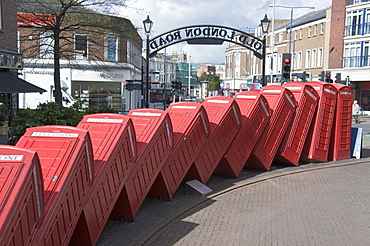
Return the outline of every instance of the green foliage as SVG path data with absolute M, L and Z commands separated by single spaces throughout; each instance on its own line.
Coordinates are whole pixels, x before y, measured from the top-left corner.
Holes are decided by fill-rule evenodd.
M 84 115 L 99 113 L 113 113 L 114 111 L 110 108 L 103 108 L 96 106 L 83 107 L 83 100 L 78 100 L 70 107 L 60 107 L 57 103 L 53 102 L 44 103 L 40 103 L 35 110 L 27 109 L 20 109 L 17 117 L 11 124 L 14 129 L 18 135 L 22 135 L 26 130 L 28 128 L 37 126 L 50 125 L 61 125 L 76 126 L 82 119 Z
M 203 81 L 209 81 L 209 90 L 211 91 L 215 91 L 219 89 L 220 89 L 220 85 L 221 81 L 219 75 L 212 73 L 211 74 L 209 73 L 203 72 L 200 77 L 197 78 L 199 84 L 200 83 Z
M 0 127 L 4 126 L 4 121 L 7 121 L 9 119 L 10 111 L 8 101 L 5 101 L 4 103 L 0 105 Z

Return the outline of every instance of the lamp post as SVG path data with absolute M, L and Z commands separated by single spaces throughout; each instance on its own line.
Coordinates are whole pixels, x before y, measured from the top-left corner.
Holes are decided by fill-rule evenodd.
M 287 8 L 291 10 L 290 17 L 290 31 L 289 48 L 288 53 L 291 54 L 291 58 L 292 56 L 293 58 L 291 50 L 292 50 L 292 28 L 293 14 L 293 10 L 296 9 L 300 8 L 303 9 L 313 9 L 316 7 L 312 6 L 295 6 L 277 5 L 271 5 L 269 6 L 274 8 L 276 7 L 283 8 Z M 294 64 L 294 60 L 293 63 L 291 64 Z M 274 13 L 273 14 L 274 16 Z
M 267 14 L 266 13 L 264 19 L 261 20 L 261 24 L 263 36 L 263 51 L 262 57 L 263 55 L 262 66 L 262 86 L 266 86 L 267 85 L 266 80 L 266 75 L 265 77 L 266 69 L 265 63 L 266 55 L 266 35 L 267 35 L 270 22 L 271 21 L 267 18 Z
M 153 24 L 154 23 L 150 20 L 149 15 L 148 15 L 146 20 L 143 21 L 144 29 L 145 33 L 147 37 L 146 42 L 146 83 L 144 99 L 145 107 L 148 108 L 149 108 L 149 95 L 150 97 L 149 90 L 149 40 L 149 35 L 150 35 Z
M 189 63 L 188 78 L 188 98 L 191 99 L 191 62 L 190 58 L 191 60 L 191 56 L 189 56 L 189 61 L 188 65 Z

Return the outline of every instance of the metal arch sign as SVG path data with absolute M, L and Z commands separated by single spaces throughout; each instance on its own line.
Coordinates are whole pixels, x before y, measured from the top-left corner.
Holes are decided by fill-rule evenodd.
M 225 41 L 233 43 L 241 46 L 251 50 L 254 52 L 254 55 L 261 59 L 263 58 L 262 49 L 264 45 L 264 40 L 258 38 L 248 33 L 232 28 L 223 26 L 213 25 L 194 25 L 192 26 L 188 26 L 172 30 L 157 36 L 149 40 L 149 57 L 152 57 L 156 55 L 158 51 L 167 47 L 174 44 L 185 41 L 191 44 L 198 44 L 221 45 Z

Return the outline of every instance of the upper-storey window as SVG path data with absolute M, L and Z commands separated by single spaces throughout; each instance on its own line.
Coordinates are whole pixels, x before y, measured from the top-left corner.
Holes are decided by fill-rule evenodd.
M 369 41 L 360 41 L 362 42 L 347 43 L 345 44 L 344 51 L 344 55 L 343 59 L 344 63 L 343 66 L 346 67 L 365 67 L 370 66 Z
M 0 0 L 0 30 L 4 29 L 2 27 L 2 17 L 3 19 L 2 14 L 2 0 Z
M 315 23 L 314 28 L 313 35 L 316 36 L 317 34 L 318 25 L 316 24 Z
M 54 42 L 53 33 L 51 33 L 45 32 L 47 33 L 42 33 L 40 36 L 40 58 L 53 58 L 54 56 Z
M 107 42 L 106 59 L 108 61 L 117 61 L 118 55 L 118 38 L 115 36 L 110 36 L 112 35 L 108 36 L 107 35 L 106 42 Z
M 87 59 L 88 47 L 88 39 L 87 35 L 76 34 L 75 37 L 75 58 L 78 59 Z
M 345 26 L 346 32 L 346 36 L 349 36 L 362 35 L 362 31 L 363 23 L 362 18 L 363 20 L 363 11 L 361 10 L 354 10 L 356 11 L 351 11 L 347 12 L 346 17 L 346 28 Z
M 354 0 L 353 2 L 354 4 L 359 3 L 365 2 L 369 2 L 369 0 Z

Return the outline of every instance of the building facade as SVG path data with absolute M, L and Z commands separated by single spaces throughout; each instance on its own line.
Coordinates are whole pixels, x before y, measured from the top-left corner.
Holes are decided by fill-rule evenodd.
M 332 33 L 330 41 L 333 51 L 330 55 L 329 64 L 329 70 L 339 75 L 342 81 L 348 80 L 354 89 L 354 99 L 357 99 L 365 114 L 370 114 L 370 59 L 369 55 L 370 37 L 370 2 L 366 0 L 337 0 L 332 2 L 333 6 L 332 25 Z
M 292 26 L 289 21 L 276 27 L 274 31 L 274 36 L 273 38 L 269 32 L 268 41 L 266 65 L 266 74 L 271 75 L 281 75 L 282 71 L 282 55 L 285 53 L 291 53 L 291 68 L 292 74 L 291 79 L 295 80 L 299 79 L 293 74 L 298 74 L 305 72 L 309 76 L 308 80 L 318 80 L 321 71 L 326 70 L 328 65 L 329 44 L 330 30 L 330 20 L 331 8 L 312 11 L 293 20 L 292 21 Z M 271 81 L 279 83 L 284 82 L 283 78 L 277 76 Z
M 78 99 L 84 100 L 85 104 L 111 108 L 118 112 L 124 112 L 141 107 L 142 53 L 142 40 L 131 22 L 127 19 L 100 14 L 86 9 L 76 9 L 66 14 L 65 26 L 78 22 L 84 21 L 85 26 L 69 30 L 63 33 L 59 46 L 64 50 L 56 55 L 60 55 L 60 78 L 64 105 L 68 106 Z M 54 85 L 55 63 L 54 34 L 46 29 L 45 25 L 53 24 L 57 17 L 48 13 L 36 14 L 37 10 L 29 14 L 23 9 L 18 9 L 18 28 L 20 40 L 20 49 L 24 56 L 24 68 L 22 75 L 24 79 L 48 91 L 41 95 L 33 95 L 23 94 L 20 98 L 20 107 L 25 108 L 36 108 L 39 103 L 54 101 Z M 49 23 L 33 21 L 47 19 Z
M 291 65 L 292 73 L 291 80 L 301 80 L 300 76 L 304 71 L 308 76 L 307 80 L 318 80 L 320 72 L 327 70 L 328 64 L 330 24 L 331 18 L 331 8 L 312 11 L 293 20 L 291 26 L 290 20 L 275 20 L 275 27 L 270 29 L 266 36 L 266 53 L 265 66 L 266 81 L 269 83 L 282 83 L 285 81 L 281 78 L 282 68 L 282 57 L 284 53 L 290 53 L 291 57 Z M 262 60 L 256 57 L 252 51 L 234 44 L 229 44 L 225 52 L 225 89 L 234 89 L 238 91 L 251 89 L 251 83 L 261 83 L 262 77 Z M 263 39 L 261 28 L 259 26 L 252 35 Z

